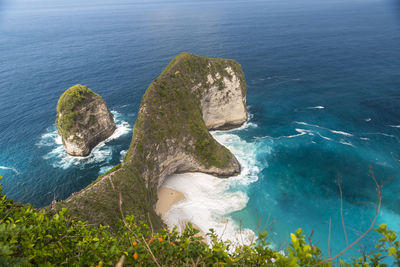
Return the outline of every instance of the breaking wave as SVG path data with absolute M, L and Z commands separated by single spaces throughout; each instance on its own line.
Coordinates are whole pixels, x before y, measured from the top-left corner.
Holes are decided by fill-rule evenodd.
M 116 125 L 116 129 L 111 136 L 97 145 L 92 151 L 89 156 L 83 157 L 70 156 L 66 153 L 62 144 L 62 140 L 57 131 L 57 127 L 54 125 L 49 128 L 46 133 L 41 136 L 41 140 L 37 144 L 38 147 L 47 147 L 51 148 L 51 151 L 44 155 L 43 158 L 50 161 L 52 166 L 56 168 L 68 169 L 72 166 L 79 166 L 83 168 L 85 165 L 90 164 L 110 161 L 112 157 L 112 147 L 107 145 L 107 143 L 131 132 L 132 128 L 129 123 L 121 119 L 121 114 L 116 111 L 111 111 L 114 116 L 114 118 Z M 108 166 L 102 167 L 100 172 L 104 171 Z

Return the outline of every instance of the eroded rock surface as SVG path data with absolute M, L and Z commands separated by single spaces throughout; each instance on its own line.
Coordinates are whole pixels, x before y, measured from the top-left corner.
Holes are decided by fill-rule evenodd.
M 247 120 L 248 116 L 246 105 L 246 88 L 241 77 L 242 73 L 238 73 L 233 70 L 231 66 L 228 66 L 224 69 L 228 75 L 223 76 L 217 72 L 214 77 L 210 74 L 207 75 L 207 81 L 210 86 L 209 90 L 207 90 L 201 99 L 201 107 L 203 114 L 203 118 L 208 129 L 231 129 L 241 125 Z
M 64 147 L 68 154 L 74 156 L 87 156 L 95 146 L 112 135 L 116 128 L 113 117 L 104 100 L 97 94 L 93 92 L 85 86 L 79 85 L 75 85 L 65 91 L 58 101 L 57 110 L 57 118 L 56 123 L 58 127 L 58 131 L 61 136 Z

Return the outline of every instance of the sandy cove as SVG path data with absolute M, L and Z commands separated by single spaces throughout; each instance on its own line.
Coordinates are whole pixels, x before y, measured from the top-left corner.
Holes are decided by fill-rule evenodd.
M 180 192 L 171 188 L 165 186 L 161 186 L 158 190 L 157 193 L 158 199 L 155 210 L 156 212 L 162 219 L 165 223 L 165 217 L 168 212 L 173 206 L 173 205 L 186 199 L 183 193 Z M 205 239 L 206 237 L 203 231 L 196 225 L 192 222 L 191 222 L 194 228 L 198 229 L 201 232 L 197 235 L 202 237 Z

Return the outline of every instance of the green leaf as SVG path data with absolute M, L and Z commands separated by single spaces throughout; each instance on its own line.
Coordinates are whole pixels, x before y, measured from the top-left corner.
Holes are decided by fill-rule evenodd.
M 290 234 L 292 242 L 295 243 L 297 242 L 297 238 L 295 234 L 292 233 Z
M 396 256 L 397 252 L 397 248 L 396 247 L 392 247 L 387 251 L 389 251 L 389 255 L 394 256 L 392 257 Z

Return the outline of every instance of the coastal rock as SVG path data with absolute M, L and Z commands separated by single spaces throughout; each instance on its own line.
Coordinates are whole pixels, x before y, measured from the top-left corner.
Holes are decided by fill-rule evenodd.
M 142 98 L 134 129 L 130 147 L 122 164 L 117 166 L 99 178 L 89 186 L 60 204 L 68 207 L 75 216 L 90 222 L 113 225 L 126 214 L 134 214 L 137 218 L 149 223 L 156 229 L 162 226 L 162 221 L 154 210 L 157 199 L 156 193 L 166 177 L 174 173 L 191 172 L 202 172 L 221 177 L 227 177 L 239 174 L 241 168 L 239 162 L 229 150 L 217 142 L 208 131 L 212 129 L 225 129 L 239 126 L 247 120 L 246 99 L 246 84 L 241 66 L 233 60 L 203 57 L 187 53 L 182 53 L 172 60 L 159 77 L 152 82 Z
M 73 156 L 87 156 L 95 146 L 112 135 L 116 128 L 111 112 L 109 111 L 105 102 L 99 95 L 93 92 L 85 86 L 79 85 L 74 85 L 63 93 L 58 102 L 57 109 L 57 118 L 56 123 L 58 128 L 58 132 L 62 138 L 62 142 L 67 153 Z
M 207 127 L 212 130 L 219 129 L 225 130 L 234 128 L 241 125 L 247 120 L 248 116 L 246 105 L 246 85 L 243 81 L 242 73 L 234 71 L 231 66 L 227 66 L 224 70 L 225 76 L 217 71 L 214 76 L 210 74 L 207 77 L 207 83 L 210 87 L 203 95 L 201 99 L 201 107 L 203 114 L 203 118 Z

